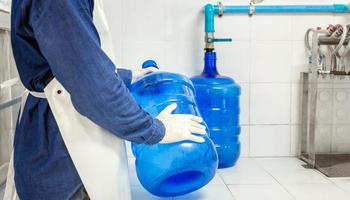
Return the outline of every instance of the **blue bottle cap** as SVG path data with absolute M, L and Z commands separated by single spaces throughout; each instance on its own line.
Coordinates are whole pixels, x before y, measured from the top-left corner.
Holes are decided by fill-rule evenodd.
M 158 69 L 159 69 L 156 62 L 153 60 L 148 60 L 146 61 L 142 64 L 142 68 L 145 69 L 150 67 L 154 67 Z

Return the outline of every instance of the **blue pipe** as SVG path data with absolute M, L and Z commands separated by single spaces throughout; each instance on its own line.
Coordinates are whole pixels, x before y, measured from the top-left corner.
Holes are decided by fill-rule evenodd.
M 335 4 L 331 5 L 254 5 L 254 13 L 348 13 L 350 10 L 349 5 L 343 4 Z M 215 15 L 219 14 L 219 6 L 217 5 L 207 4 L 205 7 L 205 33 L 215 33 L 214 20 Z M 246 6 L 223 6 L 223 13 L 245 13 L 249 14 L 251 10 L 250 5 Z
M 349 8 L 348 5 L 342 4 L 336 4 L 332 5 L 272 5 L 268 5 L 254 6 L 256 14 L 257 13 L 321 13 L 325 12 L 332 13 L 340 13 L 349 12 Z M 249 13 L 250 11 L 250 6 L 224 6 L 224 13 Z
M 215 28 L 214 21 L 215 15 L 219 13 L 219 7 L 211 4 L 207 4 L 205 7 L 205 32 L 215 32 Z

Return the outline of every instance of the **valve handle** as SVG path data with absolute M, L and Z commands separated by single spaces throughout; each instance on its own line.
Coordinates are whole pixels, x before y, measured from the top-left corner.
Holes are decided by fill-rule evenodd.
M 208 38 L 208 42 L 210 43 L 219 42 L 232 42 L 233 41 L 232 38 Z

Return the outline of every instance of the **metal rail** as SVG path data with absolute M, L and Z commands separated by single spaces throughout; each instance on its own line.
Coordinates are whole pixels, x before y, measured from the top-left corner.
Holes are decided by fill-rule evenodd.
M 21 102 L 21 97 L 17 97 L 17 98 L 10 100 L 4 103 L 0 104 L 0 111 L 15 105 Z
M 324 36 L 320 36 L 319 39 L 318 44 L 321 45 L 338 45 L 341 39 L 340 38 L 336 38 Z M 349 42 L 350 38 L 347 38 L 344 43 L 344 45 L 347 45 Z

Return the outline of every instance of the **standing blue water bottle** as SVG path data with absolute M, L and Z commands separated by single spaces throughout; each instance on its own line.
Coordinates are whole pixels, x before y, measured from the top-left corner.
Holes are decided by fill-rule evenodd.
M 196 101 L 202 116 L 209 128 L 210 136 L 214 143 L 215 143 L 219 158 L 219 168 L 225 168 L 234 166 L 239 158 L 241 146 L 240 145 L 239 137 L 241 129 L 239 123 L 239 115 L 240 113 L 239 100 L 241 92 L 240 86 L 230 77 L 222 76 L 218 73 L 216 63 L 216 53 L 208 49 L 205 54 L 205 66 L 202 74 L 191 78 L 196 90 Z

